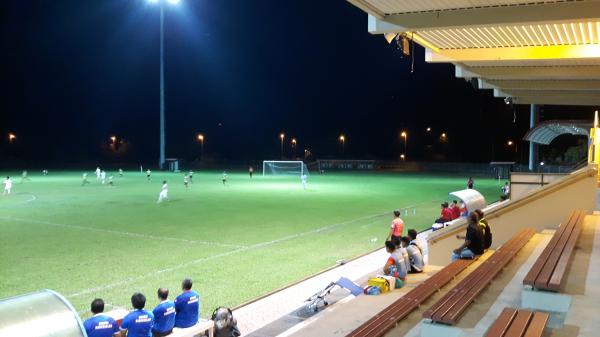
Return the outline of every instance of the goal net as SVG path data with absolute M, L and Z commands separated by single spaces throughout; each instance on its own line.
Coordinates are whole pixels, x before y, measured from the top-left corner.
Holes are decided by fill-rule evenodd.
M 270 175 L 295 175 L 300 176 L 304 174 L 309 175 L 308 169 L 306 165 L 303 161 L 263 161 L 263 176 Z

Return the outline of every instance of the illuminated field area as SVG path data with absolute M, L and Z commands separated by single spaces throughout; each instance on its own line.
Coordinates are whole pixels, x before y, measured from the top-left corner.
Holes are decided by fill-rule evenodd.
M 217 305 L 234 306 L 334 265 L 338 260 L 349 259 L 382 246 L 388 231 L 392 209 L 401 208 L 407 228 L 426 229 L 438 215 L 440 202 L 447 200 L 448 192 L 465 188 L 466 177 L 399 173 L 366 173 L 314 175 L 310 176 L 307 190 L 302 190 L 299 177 L 255 177 L 251 181 L 246 174 L 230 173 L 227 186 L 222 185 L 220 172 L 196 173 L 189 191 L 183 187 L 183 174 L 155 173 L 150 183 L 138 172 L 125 172 L 124 178 L 115 178 L 115 187 L 104 186 L 91 177 L 89 185 L 81 186 L 81 172 L 51 172 L 48 177 L 30 174 L 30 180 L 21 183 L 20 175 L 15 174 L 13 194 L 0 198 L 1 258 L 0 298 L 47 288 L 63 293 L 82 314 L 86 312 L 92 299 L 98 296 L 114 306 L 129 308 L 129 298 L 134 291 L 145 292 L 151 308 L 156 304 L 155 293 L 159 286 L 171 287 L 173 295 L 178 292 L 181 279 L 188 276 L 194 279 L 194 286 L 202 295 L 202 316 L 208 316 Z M 476 178 L 476 187 L 490 201 L 498 199 L 501 184 L 492 179 Z M 163 178 L 170 183 L 170 201 L 160 204 L 156 202 Z

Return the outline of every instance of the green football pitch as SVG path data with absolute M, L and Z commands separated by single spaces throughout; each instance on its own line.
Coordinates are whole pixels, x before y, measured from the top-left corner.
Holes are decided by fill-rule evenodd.
M 22 182 L 19 174 L 13 172 L 14 187 L 11 195 L 0 198 L 0 257 L 0 299 L 46 288 L 61 292 L 85 316 L 92 298 L 101 297 L 111 306 L 130 308 L 129 299 L 133 292 L 142 291 L 148 299 L 147 308 L 156 305 L 156 289 L 161 286 L 169 287 L 173 295 L 179 292 L 181 279 L 191 277 L 202 298 L 202 316 L 208 316 L 217 305 L 235 306 L 334 265 L 340 260 L 350 259 L 382 246 L 389 229 L 393 209 L 402 209 L 405 228 L 426 229 L 438 215 L 440 202 L 448 200 L 448 193 L 465 188 L 466 176 L 395 173 L 343 173 L 310 176 L 307 189 L 302 189 L 299 177 L 255 177 L 251 180 L 246 173 L 232 173 L 226 186 L 222 185 L 220 172 L 197 172 L 188 191 L 183 186 L 183 174 L 155 172 L 150 183 L 140 172 L 127 171 L 123 178 L 115 177 L 115 187 L 102 186 L 90 173 L 90 185 L 81 186 L 81 172 L 52 172 L 47 176 L 30 173 L 30 180 Z M 499 199 L 500 183 L 492 179 L 475 177 L 475 188 L 484 194 L 489 202 Z M 157 200 L 163 178 L 169 182 L 169 201 L 157 205 Z

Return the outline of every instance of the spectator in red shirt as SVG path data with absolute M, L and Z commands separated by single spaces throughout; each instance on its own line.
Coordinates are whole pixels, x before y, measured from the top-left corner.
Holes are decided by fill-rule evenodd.
M 441 206 L 441 217 L 436 220 L 435 223 L 443 223 L 448 222 L 453 220 L 453 214 L 452 210 L 447 206 L 449 206 L 447 202 L 444 202 Z
M 458 204 L 457 200 L 453 200 L 451 208 L 451 210 L 453 214 L 453 220 L 459 218 L 461 214 L 461 210 Z

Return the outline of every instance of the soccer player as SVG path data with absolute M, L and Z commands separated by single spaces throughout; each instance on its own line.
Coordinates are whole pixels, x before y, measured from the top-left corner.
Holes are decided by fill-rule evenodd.
M 392 240 L 392 241 L 396 240 L 399 242 L 402 236 L 404 224 L 403 220 L 400 218 L 400 214 L 401 214 L 400 210 L 394 210 L 393 213 L 394 217 L 391 224 L 390 228 L 391 228 L 387 238 L 387 240 Z
M 227 173 L 224 170 L 222 177 L 222 182 L 225 187 L 228 177 Z
M 157 203 L 159 203 L 163 201 L 168 200 L 168 187 L 166 179 L 165 181 L 164 179 L 162 187 Z
M 193 175 L 194 173 L 191 169 L 188 174 L 190 184 L 191 183 L 193 183 Z
M 189 277 L 182 281 L 182 288 L 183 292 L 175 299 L 175 307 L 176 311 L 175 322 L 175 327 L 182 328 L 187 328 L 193 326 L 198 323 L 200 308 L 200 296 L 196 291 L 192 290 L 192 281 Z
M 253 174 L 253 167 L 251 166 L 249 166 L 249 171 L 248 169 L 249 175 L 249 176 L 252 180 Z
M 120 168 L 119 167 L 118 174 L 119 172 L 119 177 L 121 177 L 122 178 L 124 174 L 123 170 Z
M 152 337 L 161 337 L 169 335 L 172 331 L 175 323 L 176 311 L 174 301 L 168 301 L 169 289 L 165 288 L 159 288 L 157 292 L 158 298 L 160 302 L 153 310 L 154 320 L 152 331 Z
M 28 178 L 28 174 L 27 170 L 23 170 L 22 172 L 21 183 L 22 183 L 27 180 L 27 181 L 31 180 Z
M 501 199 L 504 200 L 508 199 L 510 194 L 510 187 L 509 182 L 505 182 L 505 185 L 501 187 L 502 194 Z
M 307 176 L 306 174 L 302 174 L 301 177 L 301 183 L 304 190 L 306 190 L 307 184 Z
M 467 182 L 467 188 L 469 189 L 473 189 L 474 187 L 474 181 L 472 177 L 469 177 L 469 178 Z
M 46 169 L 42 170 L 42 172 L 43 176 L 47 176 L 48 175 L 48 171 L 49 170 Z
M 98 166 L 95 171 L 98 182 L 100 180 L 101 172 L 101 170 L 99 166 Z
M 103 170 L 102 170 L 100 175 L 101 179 L 101 183 L 104 185 L 106 182 L 106 172 Z
M 4 190 L 3 195 L 10 195 L 13 183 L 9 176 L 7 176 L 4 182 Z
M 186 189 L 187 190 L 189 186 L 189 180 L 188 175 L 184 175 L 184 177 L 183 182 Z
M 90 183 L 87 178 L 88 176 L 87 172 L 84 172 L 82 176 L 82 185 L 80 186 L 85 186 L 85 185 Z
M 108 186 L 110 187 L 114 187 L 113 178 L 112 174 L 110 177 L 109 175 L 108 182 Z
M 151 180 L 151 173 L 152 173 L 150 169 L 147 169 L 146 173 L 147 181 L 150 182 Z
M 84 327 L 86 331 L 88 337 L 116 337 L 120 336 L 119 327 L 117 322 L 112 318 L 108 316 L 102 314 L 104 310 L 104 303 L 102 299 L 97 298 L 92 301 L 91 306 L 91 311 L 93 314 L 93 316 L 84 322 Z
M 153 326 L 154 315 L 151 312 L 144 310 L 146 299 L 144 295 L 140 293 L 134 293 L 131 298 L 131 302 L 134 310 L 124 317 L 120 329 L 122 337 L 152 337 L 151 330 Z

